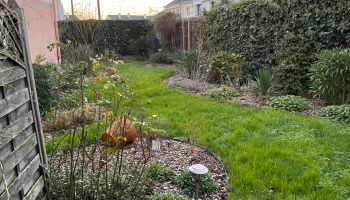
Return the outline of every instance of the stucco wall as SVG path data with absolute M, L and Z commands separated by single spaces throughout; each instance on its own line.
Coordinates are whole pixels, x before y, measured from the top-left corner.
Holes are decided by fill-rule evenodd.
M 47 49 L 47 46 L 55 42 L 57 38 L 57 26 L 56 19 L 55 6 L 52 2 L 52 0 L 17 0 L 17 2 L 22 9 L 23 7 L 28 36 L 30 52 L 33 61 L 37 55 L 45 55 L 48 61 L 54 62 L 58 62 L 59 53 L 55 48 L 52 52 Z

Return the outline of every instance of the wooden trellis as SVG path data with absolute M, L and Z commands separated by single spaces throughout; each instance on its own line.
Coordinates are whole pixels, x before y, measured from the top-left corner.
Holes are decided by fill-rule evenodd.
M 30 61 L 25 28 L 22 11 L 14 1 L 8 1 L 0 0 L 0 200 L 10 200 L 23 199 L 27 200 L 38 199 L 45 199 L 45 167 L 47 162 L 42 131 L 32 68 Z

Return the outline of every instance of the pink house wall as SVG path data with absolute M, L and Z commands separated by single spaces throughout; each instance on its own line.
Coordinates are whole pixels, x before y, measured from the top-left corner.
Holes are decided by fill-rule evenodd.
M 58 37 L 57 25 L 56 16 L 55 5 L 52 0 L 16 0 L 19 5 L 24 11 L 25 21 L 27 29 L 29 44 L 30 52 L 33 62 L 37 55 L 44 55 L 48 61 L 53 62 L 59 62 L 59 51 L 56 49 L 49 51 L 47 47 L 51 44 L 56 42 Z

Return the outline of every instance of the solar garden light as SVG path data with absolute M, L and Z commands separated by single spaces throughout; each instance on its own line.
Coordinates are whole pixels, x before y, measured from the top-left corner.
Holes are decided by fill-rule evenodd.
M 207 174 L 209 172 L 208 168 L 201 164 L 196 164 L 189 167 L 189 171 L 193 173 L 195 175 L 196 187 L 195 200 L 198 200 L 199 198 L 200 186 L 201 180 L 201 176 Z

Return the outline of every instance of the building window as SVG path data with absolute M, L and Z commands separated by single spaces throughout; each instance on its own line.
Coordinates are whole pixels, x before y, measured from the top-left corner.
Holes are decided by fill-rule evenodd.
M 215 5 L 215 2 L 213 1 L 214 2 L 210 2 L 210 9 L 213 9 Z
M 180 14 L 180 9 L 176 9 L 175 12 L 175 13 Z
M 186 8 L 186 12 L 187 16 L 191 16 L 192 11 L 191 8 Z
M 202 14 L 202 5 L 201 4 L 197 4 L 196 7 L 196 12 L 197 16 L 201 16 Z

